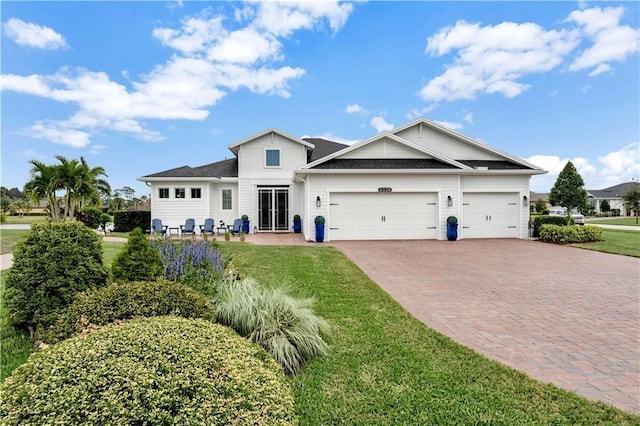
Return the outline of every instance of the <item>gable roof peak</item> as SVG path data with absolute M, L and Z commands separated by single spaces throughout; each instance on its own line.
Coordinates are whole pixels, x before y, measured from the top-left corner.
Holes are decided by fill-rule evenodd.
M 297 143 L 301 144 L 305 146 L 310 149 L 314 148 L 313 144 L 304 140 L 291 135 L 274 127 L 270 127 L 258 133 L 243 139 L 227 146 L 237 157 L 239 147 L 244 144 L 252 141 L 263 136 L 273 133 Z

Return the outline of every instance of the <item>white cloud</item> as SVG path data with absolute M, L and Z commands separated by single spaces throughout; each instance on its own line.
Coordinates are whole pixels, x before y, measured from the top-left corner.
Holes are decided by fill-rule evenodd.
M 441 56 L 455 51 L 456 55 L 452 63 L 448 65 L 446 71 L 428 82 L 418 93 L 423 99 L 432 101 L 468 99 L 474 99 L 481 93 L 500 93 L 509 98 L 517 96 L 531 86 L 518 81 L 527 74 L 549 71 L 562 63 L 564 57 L 578 45 L 578 32 L 566 30 L 546 30 L 534 23 L 521 23 L 504 22 L 494 26 L 490 25 L 482 27 L 479 23 L 469 23 L 459 20 L 455 25 L 443 28 L 429 38 L 425 52 L 434 56 Z
M 640 176 L 640 142 L 633 142 L 614 152 L 609 153 L 603 156 L 598 157 L 599 162 L 604 167 L 599 173 L 606 181 L 616 183 L 628 181 L 636 177 L 636 181 Z
M 434 103 L 426 107 L 419 109 L 415 108 L 406 114 L 407 119 L 412 120 L 423 117 L 428 113 L 436 109 L 438 105 Z
M 345 112 L 349 114 L 360 113 L 364 110 L 362 108 L 360 105 L 356 104 L 350 104 L 345 108 Z
M 463 124 L 454 122 L 446 121 L 440 121 L 434 120 L 434 122 L 441 125 L 449 128 L 456 131 L 463 129 Z
M 462 119 L 467 122 L 471 124 L 474 124 L 473 119 L 473 113 L 465 110 L 462 114 Z
M 581 157 L 576 157 L 571 160 L 583 179 L 587 189 L 600 189 L 617 184 L 629 181 L 633 178 L 639 179 L 640 175 L 640 143 L 633 142 L 616 151 L 598 157 L 598 165 L 592 165 L 589 159 Z M 551 155 L 534 155 L 525 160 L 548 171 L 548 174 L 533 176 L 531 180 L 531 189 L 536 192 L 549 192 L 557 179 L 558 175 L 564 167 L 569 159 Z
M 586 94 L 587 93 L 590 91 L 591 91 L 592 87 L 593 86 L 591 86 L 587 84 L 588 85 L 584 85 L 581 89 L 581 92 Z
M 558 92 L 560 91 L 556 90 L 552 92 L 551 92 L 549 96 L 552 97 L 554 97 L 558 95 L 560 93 Z
M 594 77 L 601 74 L 611 71 L 611 67 L 607 64 L 601 63 L 592 71 L 587 75 L 590 77 Z
M 303 2 L 281 3 L 250 3 L 242 9 L 234 9 L 236 21 L 247 21 L 244 26 L 234 25 L 232 32 L 225 27 L 225 16 L 212 16 L 208 8 L 197 15 L 184 18 L 177 28 L 159 27 L 152 30 L 152 36 L 175 52 L 165 63 L 157 65 L 133 82 L 125 71 L 127 85 L 114 81 L 105 72 L 64 68 L 55 74 L 22 76 L 9 74 L 0 76 L 0 89 L 51 99 L 63 103 L 76 105 L 77 109 L 68 120 L 41 120 L 25 132 L 33 137 L 76 147 L 87 146 L 93 133 L 106 130 L 122 133 L 147 141 L 156 141 L 164 139 L 159 132 L 147 128 L 143 120 L 203 120 L 207 118 L 211 108 L 230 92 L 245 88 L 254 93 L 290 97 L 289 83 L 302 77 L 306 71 L 301 68 L 289 66 L 275 66 L 276 62 L 284 60 L 281 39 L 300 29 L 315 30 L 327 22 L 332 31 L 338 31 L 345 23 L 353 8 L 352 4 L 331 2 Z
M 640 30 L 619 23 L 625 11 L 622 7 L 594 8 L 573 11 L 563 23 L 570 28 L 547 30 L 534 23 L 523 23 L 505 22 L 495 25 L 484 25 L 459 21 L 454 25 L 442 28 L 428 38 L 425 53 L 435 56 L 454 54 L 452 61 L 445 66 L 444 72 L 429 81 L 418 93 L 423 100 L 434 101 L 472 100 L 483 94 L 499 93 L 508 98 L 517 97 L 532 86 L 522 80 L 530 74 L 548 72 L 560 66 L 585 39 L 591 41 L 592 45 L 580 53 L 567 68 L 571 71 L 594 68 L 588 75 L 593 77 L 611 71 L 610 62 L 623 60 L 640 50 Z
M 575 23 L 580 27 L 583 34 L 593 42 L 592 46 L 582 52 L 569 66 L 569 71 L 576 71 L 588 68 L 596 67 L 588 76 L 595 76 L 611 69 L 608 63 L 612 61 L 622 61 L 640 49 L 640 30 L 634 29 L 629 26 L 621 26 L 620 21 L 624 13 L 624 8 L 620 6 L 615 8 L 609 7 L 603 9 L 598 7 L 583 10 L 573 11 L 566 20 Z
M 61 48 L 68 47 L 66 42 L 62 36 L 50 28 L 45 26 L 41 26 L 32 23 L 28 23 L 16 18 L 11 18 L 3 25 L 5 36 L 11 39 L 21 46 L 26 46 L 50 50 L 55 50 Z
M 93 145 L 91 145 L 89 150 L 89 154 L 93 155 L 97 155 L 101 153 L 103 150 L 107 148 L 107 145 L 95 144 Z
M 386 122 L 383 117 L 379 116 L 373 118 L 370 122 L 371 126 L 375 128 L 377 132 L 391 131 L 394 127 L 394 125 Z

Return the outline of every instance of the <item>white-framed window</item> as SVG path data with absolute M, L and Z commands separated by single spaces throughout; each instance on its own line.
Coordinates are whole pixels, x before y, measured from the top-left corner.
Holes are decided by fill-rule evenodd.
M 185 188 L 175 188 L 175 198 L 177 199 L 181 199 L 185 198 Z
M 162 187 L 164 188 L 159 188 L 159 193 L 158 195 L 160 199 L 168 199 L 169 197 L 169 188 L 167 187 Z
M 280 149 L 265 149 L 265 167 L 270 167 L 277 168 L 281 167 L 280 154 Z
M 233 198 L 232 190 L 230 189 L 222 189 L 222 210 L 230 210 L 234 207 L 232 202 Z
M 200 199 L 201 197 L 201 188 L 190 188 L 191 194 L 191 198 L 194 199 Z

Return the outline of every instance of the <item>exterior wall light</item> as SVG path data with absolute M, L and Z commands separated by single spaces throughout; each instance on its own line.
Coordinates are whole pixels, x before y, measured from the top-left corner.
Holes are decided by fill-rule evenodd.
M 528 198 L 525 194 L 523 197 L 523 206 L 528 206 Z
M 316 207 L 319 208 L 321 207 L 321 200 L 320 196 L 317 196 L 316 201 Z
M 447 206 L 451 207 L 452 205 L 453 207 L 453 201 L 451 196 L 449 194 L 447 197 Z

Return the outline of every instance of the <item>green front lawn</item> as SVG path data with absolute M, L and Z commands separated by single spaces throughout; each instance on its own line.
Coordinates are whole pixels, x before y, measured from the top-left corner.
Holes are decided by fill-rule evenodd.
M 20 216 L 16 215 L 14 216 L 10 215 L 6 215 L 6 224 L 30 224 L 38 222 L 43 222 L 48 220 L 48 216 L 43 215 L 35 216 L 30 216 L 26 215 Z
M 615 225 L 636 226 L 640 226 L 640 224 L 636 223 L 636 217 L 625 217 L 623 218 L 618 218 L 604 219 L 600 218 L 594 219 L 586 219 L 587 224 L 600 224 Z
M 602 229 L 604 240 L 599 242 L 572 244 L 573 246 L 591 250 L 609 253 L 640 257 L 640 232 L 636 231 L 630 231 L 611 229 Z
M 24 238 L 30 231 L 29 229 L 23 230 L 4 230 L 0 230 L 0 254 L 4 254 L 12 252 L 17 242 Z
M 523 374 L 482 356 L 427 327 L 409 314 L 341 253 L 333 247 L 281 247 L 221 243 L 222 249 L 238 269 L 268 285 L 295 282 L 300 295 L 316 297 L 315 311 L 329 321 L 333 329 L 329 355 L 314 359 L 302 373 L 291 380 L 301 425 L 354 424 L 367 425 L 414 424 L 640 424 L 640 418 L 597 402 L 593 402 L 551 385 L 535 381 Z

